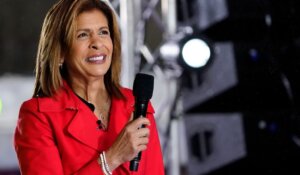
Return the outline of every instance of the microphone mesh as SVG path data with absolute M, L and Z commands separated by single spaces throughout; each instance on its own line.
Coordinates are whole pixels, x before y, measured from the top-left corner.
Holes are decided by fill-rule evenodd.
M 135 78 L 133 86 L 133 95 L 137 98 L 143 100 L 147 100 L 151 99 L 153 93 L 154 81 L 154 77 L 151 75 L 141 73 L 137 73 Z

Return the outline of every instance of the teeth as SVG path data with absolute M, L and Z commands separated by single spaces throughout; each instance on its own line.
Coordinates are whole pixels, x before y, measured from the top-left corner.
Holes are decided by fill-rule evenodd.
M 88 61 L 100 61 L 104 59 L 104 56 L 97 56 L 99 57 L 94 57 L 88 58 Z

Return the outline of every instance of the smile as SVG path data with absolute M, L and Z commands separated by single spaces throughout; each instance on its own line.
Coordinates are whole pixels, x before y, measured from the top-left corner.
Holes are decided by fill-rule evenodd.
M 86 60 L 87 62 L 96 63 L 100 63 L 104 61 L 106 57 L 107 56 L 100 55 L 102 56 L 98 56 L 87 58 Z
M 89 61 L 102 61 L 104 58 L 104 56 L 96 56 L 98 57 L 93 57 L 86 59 Z

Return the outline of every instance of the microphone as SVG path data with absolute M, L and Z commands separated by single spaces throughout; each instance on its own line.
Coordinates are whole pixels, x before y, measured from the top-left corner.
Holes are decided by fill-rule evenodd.
M 154 77 L 151 75 L 141 73 L 137 73 L 133 85 L 133 94 L 135 98 L 135 107 L 134 114 L 133 118 L 135 119 L 140 117 L 141 116 L 146 117 L 146 114 L 149 100 L 151 99 L 153 92 L 154 81 Z M 132 160 L 130 162 L 130 171 L 137 171 L 138 169 L 139 163 L 141 159 L 141 152 L 139 152 L 137 156 Z M 146 126 L 142 125 L 141 127 L 143 128 Z

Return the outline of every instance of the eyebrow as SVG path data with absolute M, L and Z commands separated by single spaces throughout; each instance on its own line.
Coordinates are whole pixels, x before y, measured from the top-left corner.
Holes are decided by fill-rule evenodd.
M 81 32 L 82 31 L 89 32 L 92 30 L 87 28 L 84 28 L 76 30 L 76 32 Z M 103 26 L 105 27 L 101 27 L 98 29 L 99 31 L 105 29 L 109 30 L 109 27 L 107 26 Z

